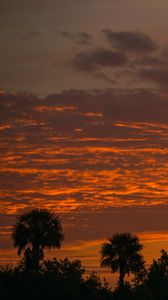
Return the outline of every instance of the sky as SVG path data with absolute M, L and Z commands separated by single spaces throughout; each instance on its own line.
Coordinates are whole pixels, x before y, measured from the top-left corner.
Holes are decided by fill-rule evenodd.
M 1 156 L 0 183 L 0 262 L 15 262 L 17 256 L 11 240 L 11 231 L 17 216 L 21 213 L 34 208 L 48 208 L 60 216 L 65 232 L 65 239 L 61 249 L 53 254 L 62 257 L 67 255 L 71 258 L 79 258 L 88 269 L 100 271 L 100 247 L 113 233 L 129 231 L 138 235 L 145 246 L 143 252 L 147 263 L 158 257 L 160 249 L 168 247 L 168 87 L 168 49 L 167 26 L 168 3 L 164 0 L 141 1 L 131 0 L 55 1 L 38 1 L 0 0 L 0 36 L 1 40 L 0 55 L 0 152 Z

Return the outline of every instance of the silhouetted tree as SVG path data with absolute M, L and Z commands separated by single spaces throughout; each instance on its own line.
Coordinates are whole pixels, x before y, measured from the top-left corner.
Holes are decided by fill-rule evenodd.
M 14 246 L 18 248 L 18 255 L 21 255 L 22 251 L 24 250 L 25 263 L 27 270 L 31 270 L 38 271 L 39 269 L 39 264 L 40 260 L 44 258 L 44 251 L 43 253 L 44 248 L 52 248 L 50 247 L 60 248 L 63 237 L 63 232 L 61 224 L 59 218 L 53 213 L 48 210 L 44 209 L 36 209 L 26 213 L 20 215 L 16 223 L 13 228 L 12 237 L 14 241 Z
M 104 299 L 102 300 L 109 299 L 113 299 L 112 297 L 113 293 L 109 285 L 105 279 L 103 283 L 98 276 L 94 272 L 83 281 L 82 290 L 85 296 L 84 300 L 85 299 L 97 299 L 95 300 Z
M 130 273 L 134 273 L 135 274 L 139 272 L 143 267 L 144 269 L 144 264 L 143 257 L 138 253 L 142 250 L 143 246 L 143 245 L 140 244 L 139 239 L 138 237 L 133 235 L 130 233 L 119 233 L 115 234 L 108 240 L 109 242 L 103 244 L 101 250 L 101 266 L 104 267 L 110 267 L 112 272 L 114 273 L 118 271 L 119 273 L 119 288 L 122 288 L 124 285 L 124 279 L 126 274 L 130 275 Z
M 148 271 L 147 278 L 145 282 L 146 285 L 151 299 L 164 300 L 168 299 L 168 253 L 164 250 L 163 249 L 159 252 L 161 252 L 161 257 L 157 260 L 153 260 L 153 262 Z

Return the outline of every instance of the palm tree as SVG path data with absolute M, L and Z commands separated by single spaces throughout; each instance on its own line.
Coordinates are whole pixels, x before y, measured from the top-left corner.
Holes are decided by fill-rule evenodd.
M 139 239 L 138 237 L 133 235 L 130 233 L 118 233 L 113 235 L 109 240 L 108 238 L 108 242 L 103 244 L 101 250 L 101 267 L 110 267 L 112 272 L 114 273 L 118 271 L 119 271 L 119 287 L 123 287 L 124 285 L 124 279 L 126 274 L 130 275 L 130 273 L 132 273 L 136 274 L 141 271 L 144 267 L 144 262 L 143 257 L 138 253 L 142 250 L 143 246 L 143 245 L 140 244 Z
M 22 251 L 25 250 L 24 255 L 26 260 L 34 271 L 39 271 L 39 264 L 40 260 L 44 258 L 44 248 L 50 249 L 51 247 L 60 248 L 63 237 L 63 233 L 62 226 L 58 217 L 53 213 L 46 209 L 35 209 L 25 214 L 21 214 L 13 228 L 12 237 L 14 241 L 14 246 L 18 248 L 18 255 L 21 255 Z

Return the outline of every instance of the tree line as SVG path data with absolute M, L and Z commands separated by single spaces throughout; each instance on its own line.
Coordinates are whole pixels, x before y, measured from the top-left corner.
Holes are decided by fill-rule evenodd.
M 43 209 L 35 209 L 27 213 L 22 214 L 18 217 L 17 221 L 13 228 L 12 235 L 14 245 L 18 250 L 18 255 L 22 255 L 20 262 L 15 267 L 3 266 L 0 267 L 0 299 L 42 299 L 75 300 L 79 299 L 84 300 L 90 300 L 121 299 L 125 300 L 129 299 L 160 300 L 164 300 L 168 299 L 168 254 L 165 250 L 161 250 L 161 256 L 156 260 L 154 260 L 150 267 L 146 268 L 145 262 L 141 253 L 143 246 L 137 236 L 127 232 L 117 233 L 107 240 L 107 242 L 102 244 L 100 253 L 101 253 L 100 263 L 101 267 L 109 267 L 112 273 L 119 272 L 119 277 L 115 289 L 112 289 L 105 279 L 103 282 L 94 272 L 90 275 L 87 275 L 85 268 L 81 265 L 81 261 L 75 260 L 71 261 L 67 258 L 60 260 L 55 259 L 49 260 L 44 260 L 44 249 L 53 247 L 59 249 L 64 238 L 63 228 L 59 217 L 49 210 Z M 131 281 L 126 281 L 126 275 L 131 275 Z

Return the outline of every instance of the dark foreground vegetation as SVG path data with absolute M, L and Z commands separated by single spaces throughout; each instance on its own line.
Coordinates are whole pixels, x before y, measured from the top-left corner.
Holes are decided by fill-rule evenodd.
M 118 284 L 116 288 L 112 290 L 106 281 L 101 281 L 99 277 L 94 274 L 87 276 L 85 270 L 81 265 L 79 260 L 70 261 L 66 258 L 62 260 L 43 261 L 40 265 L 38 272 L 30 272 L 25 269 L 25 265 L 23 261 L 15 268 L 3 267 L 0 268 L 0 299 L 9 300 L 26 300 L 30 299 L 61 300 L 105 300 L 109 299 L 114 300 L 138 300 L 142 299 L 147 300 L 168 300 L 168 254 L 163 250 L 160 258 L 154 262 L 148 270 L 144 269 L 143 274 L 139 274 L 130 283 L 126 282 L 121 286 Z
M 85 270 L 81 267 L 81 263 L 77 260 L 73 261 L 69 261 L 66 257 L 64 260 L 57 261 L 55 258 L 53 261 L 44 261 L 38 273 L 27 273 L 22 264 L 14 269 L 7 268 L 1 269 L 0 274 L 0 299 L 13 299 L 17 300 L 38 299 L 52 300 L 56 299 L 61 300 L 106 299 L 111 299 L 110 297 L 112 293 L 105 282 L 102 284 L 99 278 L 94 274 L 90 276 L 85 278 Z
M 101 246 L 101 266 L 110 268 L 112 273 L 119 272 L 119 277 L 117 285 L 113 290 L 106 281 L 101 280 L 95 273 L 88 275 L 86 271 L 82 266 L 79 260 L 70 261 L 68 258 L 61 260 L 54 259 L 49 261 L 44 260 L 44 249 L 54 247 L 59 248 L 64 237 L 62 227 L 59 218 L 47 210 L 35 210 L 21 215 L 18 219 L 13 229 L 12 236 L 14 242 L 14 246 L 18 248 L 18 255 L 24 254 L 19 264 L 15 267 L 3 266 L 0 267 L 0 299 L 9 300 L 26 300 L 30 299 L 61 300 L 105 300 L 109 299 L 114 300 L 168 300 L 168 254 L 165 250 L 161 250 L 161 255 L 158 260 L 154 260 L 151 266 L 146 268 L 144 259 L 141 253 L 143 246 L 140 242 L 138 237 L 129 233 L 119 233 L 115 234 L 105 243 Z M 131 279 L 128 283 L 125 279 L 126 275 L 131 275 Z

